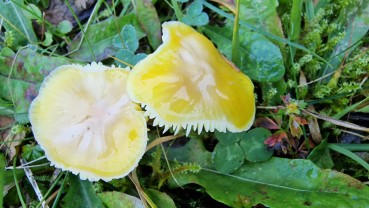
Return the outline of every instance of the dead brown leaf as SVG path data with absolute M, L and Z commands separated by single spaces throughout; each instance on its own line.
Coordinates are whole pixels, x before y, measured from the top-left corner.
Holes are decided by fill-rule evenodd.
M 18 140 L 20 140 L 25 138 L 26 132 L 22 132 L 15 134 L 12 132 L 11 127 L 14 126 L 15 121 L 14 118 L 7 117 L 3 116 L 0 116 L 0 128 L 0 132 L 1 138 L 0 151 L 4 153 L 6 156 L 8 162 L 12 160 L 17 153 L 18 149 L 17 146 L 22 142 Z

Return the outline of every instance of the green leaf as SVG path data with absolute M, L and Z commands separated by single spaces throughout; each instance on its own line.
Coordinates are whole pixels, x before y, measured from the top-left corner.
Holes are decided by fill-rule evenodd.
M 134 54 L 136 55 L 132 58 L 131 62 L 134 66 L 135 65 L 140 61 L 147 57 L 147 54 L 141 53 L 137 53 L 139 54 Z
M 148 38 L 150 44 L 153 49 L 156 49 L 161 43 L 161 24 L 156 10 L 154 6 L 153 5 L 151 0 L 134 0 L 134 3 L 138 19 L 143 30 L 146 34 Z
M 28 161 L 32 161 L 39 158 L 44 155 L 44 151 L 43 150 L 40 146 L 41 145 L 27 144 L 22 146 L 22 158 L 23 158 Z
M 190 139 L 185 145 L 185 146 L 179 148 L 171 147 L 167 149 L 166 150 L 168 159 L 173 160 L 175 160 L 181 162 L 191 162 L 199 164 L 202 167 L 213 167 L 212 160 L 212 154 L 206 150 L 203 144 L 201 139 Z
M 242 30 L 240 26 L 240 48 L 241 64 L 240 69 L 252 79 L 261 82 L 272 82 L 279 81 L 284 75 L 285 71 L 282 54 L 277 46 L 275 45 L 264 36 L 258 33 Z M 229 59 L 231 59 L 232 34 L 233 26 L 229 24 L 222 28 L 212 27 L 205 27 L 204 31 L 217 46 L 220 51 Z
M 66 34 L 70 32 L 73 28 L 73 26 L 71 22 L 67 20 L 64 20 L 60 22 L 57 27 L 59 32 L 63 34 Z
M 318 168 L 309 160 L 295 160 L 280 158 L 273 158 L 269 160 L 261 163 L 245 163 L 242 167 L 232 174 L 226 174 L 216 171 L 208 169 L 203 169 L 197 174 L 189 173 L 175 176 L 180 185 L 191 183 L 195 183 L 204 187 L 210 196 L 216 200 L 232 207 L 241 200 L 251 202 L 251 205 L 262 204 L 266 206 L 275 208 L 296 207 L 323 207 L 327 208 L 348 207 L 369 207 L 369 188 L 357 180 L 344 174 L 331 170 L 322 170 Z M 172 187 L 176 186 L 175 182 L 171 180 Z
M 215 132 L 215 136 L 220 143 L 224 145 L 232 145 L 236 143 L 245 137 L 246 133 L 247 132 L 234 133 L 226 132 L 228 133 L 218 132 L 219 131 Z
M 85 62 L 100 61 L 114 55 L 118 52 L 119 48 L 113 47 L 112 40 L 116 34 L 120 33 L 124 25 L 128 25 L 129 24 L 133 25 L 136 29 L 138 39 L 144 37 L 144 34 L 139 26 L 137 18 L 135 14 L 130 14 L 120 17 L 113 17 L 106 20 L 89 26 L 81 45 L 78 49 L 78 47 L 82 37 L 82 33 L 78 34 L 69 45 L 68 51 L 71 52 L 70 57 L 75 60 Z M 91 44 L 92 50 L 96 59 L 94 61 L 89 47 L 86 40 L 87 38 Z
M 194 2 L 187 7 L 187 15 L 192 16 L 197 16 L 201 14 L 203 10 L 203 5 L 201 1 L 197 0 L 194 1 Z
M 219 171 L 223 173 L 231 173 L 235 171 L 240 167 L 241 167 L 244 162 L 244 154 L 240 145 L 236 143 L 232 145 L 226 145 L 228 146 L 223 145 L 219 142 L 215 147 L 214 151 L 213 152 L 213 160 L 215 168 Z
M 331 157 L 329 149 L 327 145 L 327 140 L 322 140 L 322 142 L 316 147 L 315 147 L 309 155 L 307 159 L 309 159 L 313 162 L 319 167 L 325 169 L 333 168 L 334 164 Z
M 41 44 L 44 46 L 49 46 L 53 41 L 53 37 L 51 33 L 47 32 L 45 32 L 45 37 L 44 42 L 43 40 Z
M 12 48 L 15 49 L 19 47 L 24 46 L 28 44 L 35 44 L 37 41 L 37 39 L 33 29 L 31 21 L 27 18 L 23 12 L 22 8 L 19 6 L 25 7 L 22 0 L 14 0 L 12 1 L 0 1 L 0 19 L 3 19 L 3 25 L 6 30 L 12 32 L 14 36 L 14 40 Z
M 91 182 L 87 180 L 80 180 L 78 176 L 70 173 L 69 178 L 69 182 L 70 184 L 69 189 L 62 201 L 63 205 L 63 207 L 74 208 L 92 208 L 90 207 L 98 208 L 102 208 L 104 207 L 102 202 L 94 190 Z
M 272 135 L 267 129 L 263 128 L 256 128 L 247 132 L 244 138 L 241 140 L 240 145 L 245 155 L 245 159 L 252 162 L 260 162 L 264 161 L 268 159 L 273 155 L 273 151 L 269 151 L 268 152 L 267 147 L 264 143 L 265 140 Z
M 13 104 L 11 102 L 3 100 L 0 96 L 0 115 L 10 116 L 10 115 L 14 114 Z
M 176 208 L 175 204 L 171 197 L 167 194 L 159 191 L 155 189 L 145 189 L 145 192 L 158 208 L 162 208 L 160 207 L 167 208 Z
M 142 202 L 139 198 L 125 194 L 125 193 L 118 192 L 112 191 L 114 192 L 105 192 L 98 194 L 99 197 L 106 207 L 107 208 L 144 208 L 144 206 Z
M 187 25 L 198 26 L 202 26 L 208 24 L 209 20 L 209 18 L 207 14 L 205 13 L 203 13 L 197 16 L 183 16 L 183 22 L 187 24 Z
M 278 0 L 268 0 L 264 1 L 256 0 L 240 0 L 240 20 L 252 25 L 255 27 L 280 37 L 284 37 L 283 32 L 278 14 L 276 10 L 278 6 Z M 279 45 L 280 49 L 283 49 L 283 43 L 279 42 L 274 42 Z M 245 31 L 246 29 L 244 26 L 243 28 Z
M 41 145 L 27 144 L 22 146 L 22 158 L 27 159 L 25 160 L 31 161 L 39 158 L 44 155 L 44 152 L 40 146 Z
M 208 15 L 204 12 L 203 11 L 203 5 L 201 1 L 199 0 L 195 0 L 191 5 L 187 7 L 187 12 L 185 16 L 184 14 L 182 21 L 188 25 L 196 26 L 200 26 L 208 24 L 209 20 L 209 19 Z
M 0 85 L 0 97 L 13 103 L 16 115 L 24 115 L 19 117 L 16 116 L 17 122 L 26 123 L 28 122 L 27 114 L 30 103 L 37 95 L 40 84 L 45 76 L 55 68 L 61 65 L 73 63 L 72 60 L 62 57 L 51 57 L 42 55 L 30 49 L 27 49 L 18 51 L 18 55 L 8 57 L 4 56 L 0 56 L 0 83 L 7 83 Z
M 241 70 L 246 74 L 252 79 L 261 82 L 274 82 L 280 80 L 284 76 L 285 70 L 282 55 L 278 47 L 271 42 L 261 34 L 252 32 L 249 32 L 243 35 L 246 39 L 240 44 L 244 45 L 248 53 L 246 56 L 246 53 L 242 62 L 242 66 Z M 247 43 L 247 45 L 244 44 Z
M 42 19 L 42 13 L 40 9 L 35 5 L 33 4 L 29 4 L 25 7 L 27 8 L 23 10 L 25 16 L 29 19 Z M 28 12 L 31 11 L 33 12 Z M 26 10 L 30 10 L 28 11 Z
M 232 38 L 233 26 L 228 23 L 225 26 L 221 28 L 213 26 L 207 26 L 203 27 L 203 31 L 212 41 L 217 47 L 219 51 L 225 55 L 229 60 L 231 60 L 232 48 Z M 245 51 L 246 51 L 242 45 L 240 45 L 240 47 L 242 55 L 244 55 Z
M 132 66 L 136 65 L 136 64 L 147 56 L 146 54 L 140 53 L 135 55 L 134 53 L 126 49 L 122 49 L 116 54 L 116 58 L 119 59 L 115 61 L 117 65 L 119 65 L 122 67 L 126 67 L 127 65 Z
M 126 49 L 132 52 L 133 53 L 138 49 L 139 45 L 139 41 L 138 41 L 135 28 L 131 25 L 125 25 L 122 30 L 121 33 L 113 37 L 113 44 L 114 46 L 122 49 Z

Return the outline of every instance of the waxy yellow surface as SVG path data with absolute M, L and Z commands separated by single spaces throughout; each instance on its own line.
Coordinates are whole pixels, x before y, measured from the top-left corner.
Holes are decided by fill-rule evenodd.
M 140 62 L 134 67 L 129 75 L 127 89 L 132 100 L 141 104 L 147 110 L 146 115 L 154 119 L 154 125 L 165 126 L 165 131 L 172 126 L 177 133 L 180 128 L 187 128 L 187 135 L 191 129 L 201 132 L 203 128 L 207 131 L 223 131 L 239 132 L 249 129 L 254 120 L 255 110 L 254 86 L 250 79 L 225 58 L 220 53 L 207 38 L 192 28 L 180 22 L 172 22 L 163 23 L 163 44 L 153 53 Z
M 87 66 L 73 65 L 66 65 L 58 68 L 45 78 L 37 97 L 32 103 L 29 112 L 29 116 L 35 138 L 44 150 L 48 159 L 58 168 L 71 171 L 75 174 L 80 174 L 80 178 L 95 181 L 101 179 L 107 181 L 125 176 L 135 168 L 145 151 L 147 140 L 147 131 L 146 122 L 141 112 L 137 111 L 126 93 L 126 82 L 128 70 L 103 66 L 102 64 L 93 63 Z

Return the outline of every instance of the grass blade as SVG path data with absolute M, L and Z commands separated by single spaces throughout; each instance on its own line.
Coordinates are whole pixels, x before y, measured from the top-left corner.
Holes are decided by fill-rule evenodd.
M 328 148 L 344 155 L 350 158 L 356 162 L 361 165 L 366 169 L 369 171 L 369 164 L 366 162 L 361 158 L 359 156 L 343 147 L 336 144 L 328 144 Z
M 27 207 L 22 195 L 21 189 L 20 189 L 16 173 L 16 157 L 14 157 L 13 162 L 13 175 L 16 188 L 19 199 L 22 205 L 22 207 Z
M 294 0 L 293 2 L 291 14 L 290 27 L 290 34 L 289 36 L 291 41 L 294 41 L 298 39 L 300 34 L 301 26 L 301 18 L 302 12 L 303 0 Z
M 3 195 L 5 183 L 5 172 L 6 160 L 3 154 L 1 152 L 0 155 L 0 207 L 3 207 Z

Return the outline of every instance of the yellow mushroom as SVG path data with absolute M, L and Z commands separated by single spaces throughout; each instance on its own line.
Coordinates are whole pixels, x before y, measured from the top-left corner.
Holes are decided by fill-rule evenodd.
M 152 54 L 148 56 L 134 67 L 128 77 L 127 84 L 127 91 L 133 101 L 141 104 L 146 110 L 145 114 L 154 120 L 154 125 L 164 126 L 164 132 L 173 126 L 176 134 L 182 128 L 186 129 L 187 136 L 192 129 L 201 132 L 203 128 L 207 131 L 217 130 L 223 132 L 227 131 L 236 132 L 248 130 L 254 121 L 255 111 L 254 86 L 249 78 L 223 56 L 207 38 L 192 28 L 180 22 L 163 22 L 163 44 Z
M 101 179 L 107 181 L 125 176 L 135 168 L 143 155 L 147 144 L 147 132 L 146 121 L 141 112 L 137 111 L 126 93 L 126 81 L 129 70 L 105 66 L 100 63 L 93 63 L 87 66 L 75 65 L 66 65 L 58 67 L 47 76 L 42 84 L 37 98 L 33 101 L 29 110 L 29 117 L 35 138 L 44 150 L 47 157 L 53 165 L 64 170 L 68 170 L 75 174 L 79 174 L 81 179 L 87 179 L 94 181 Z

